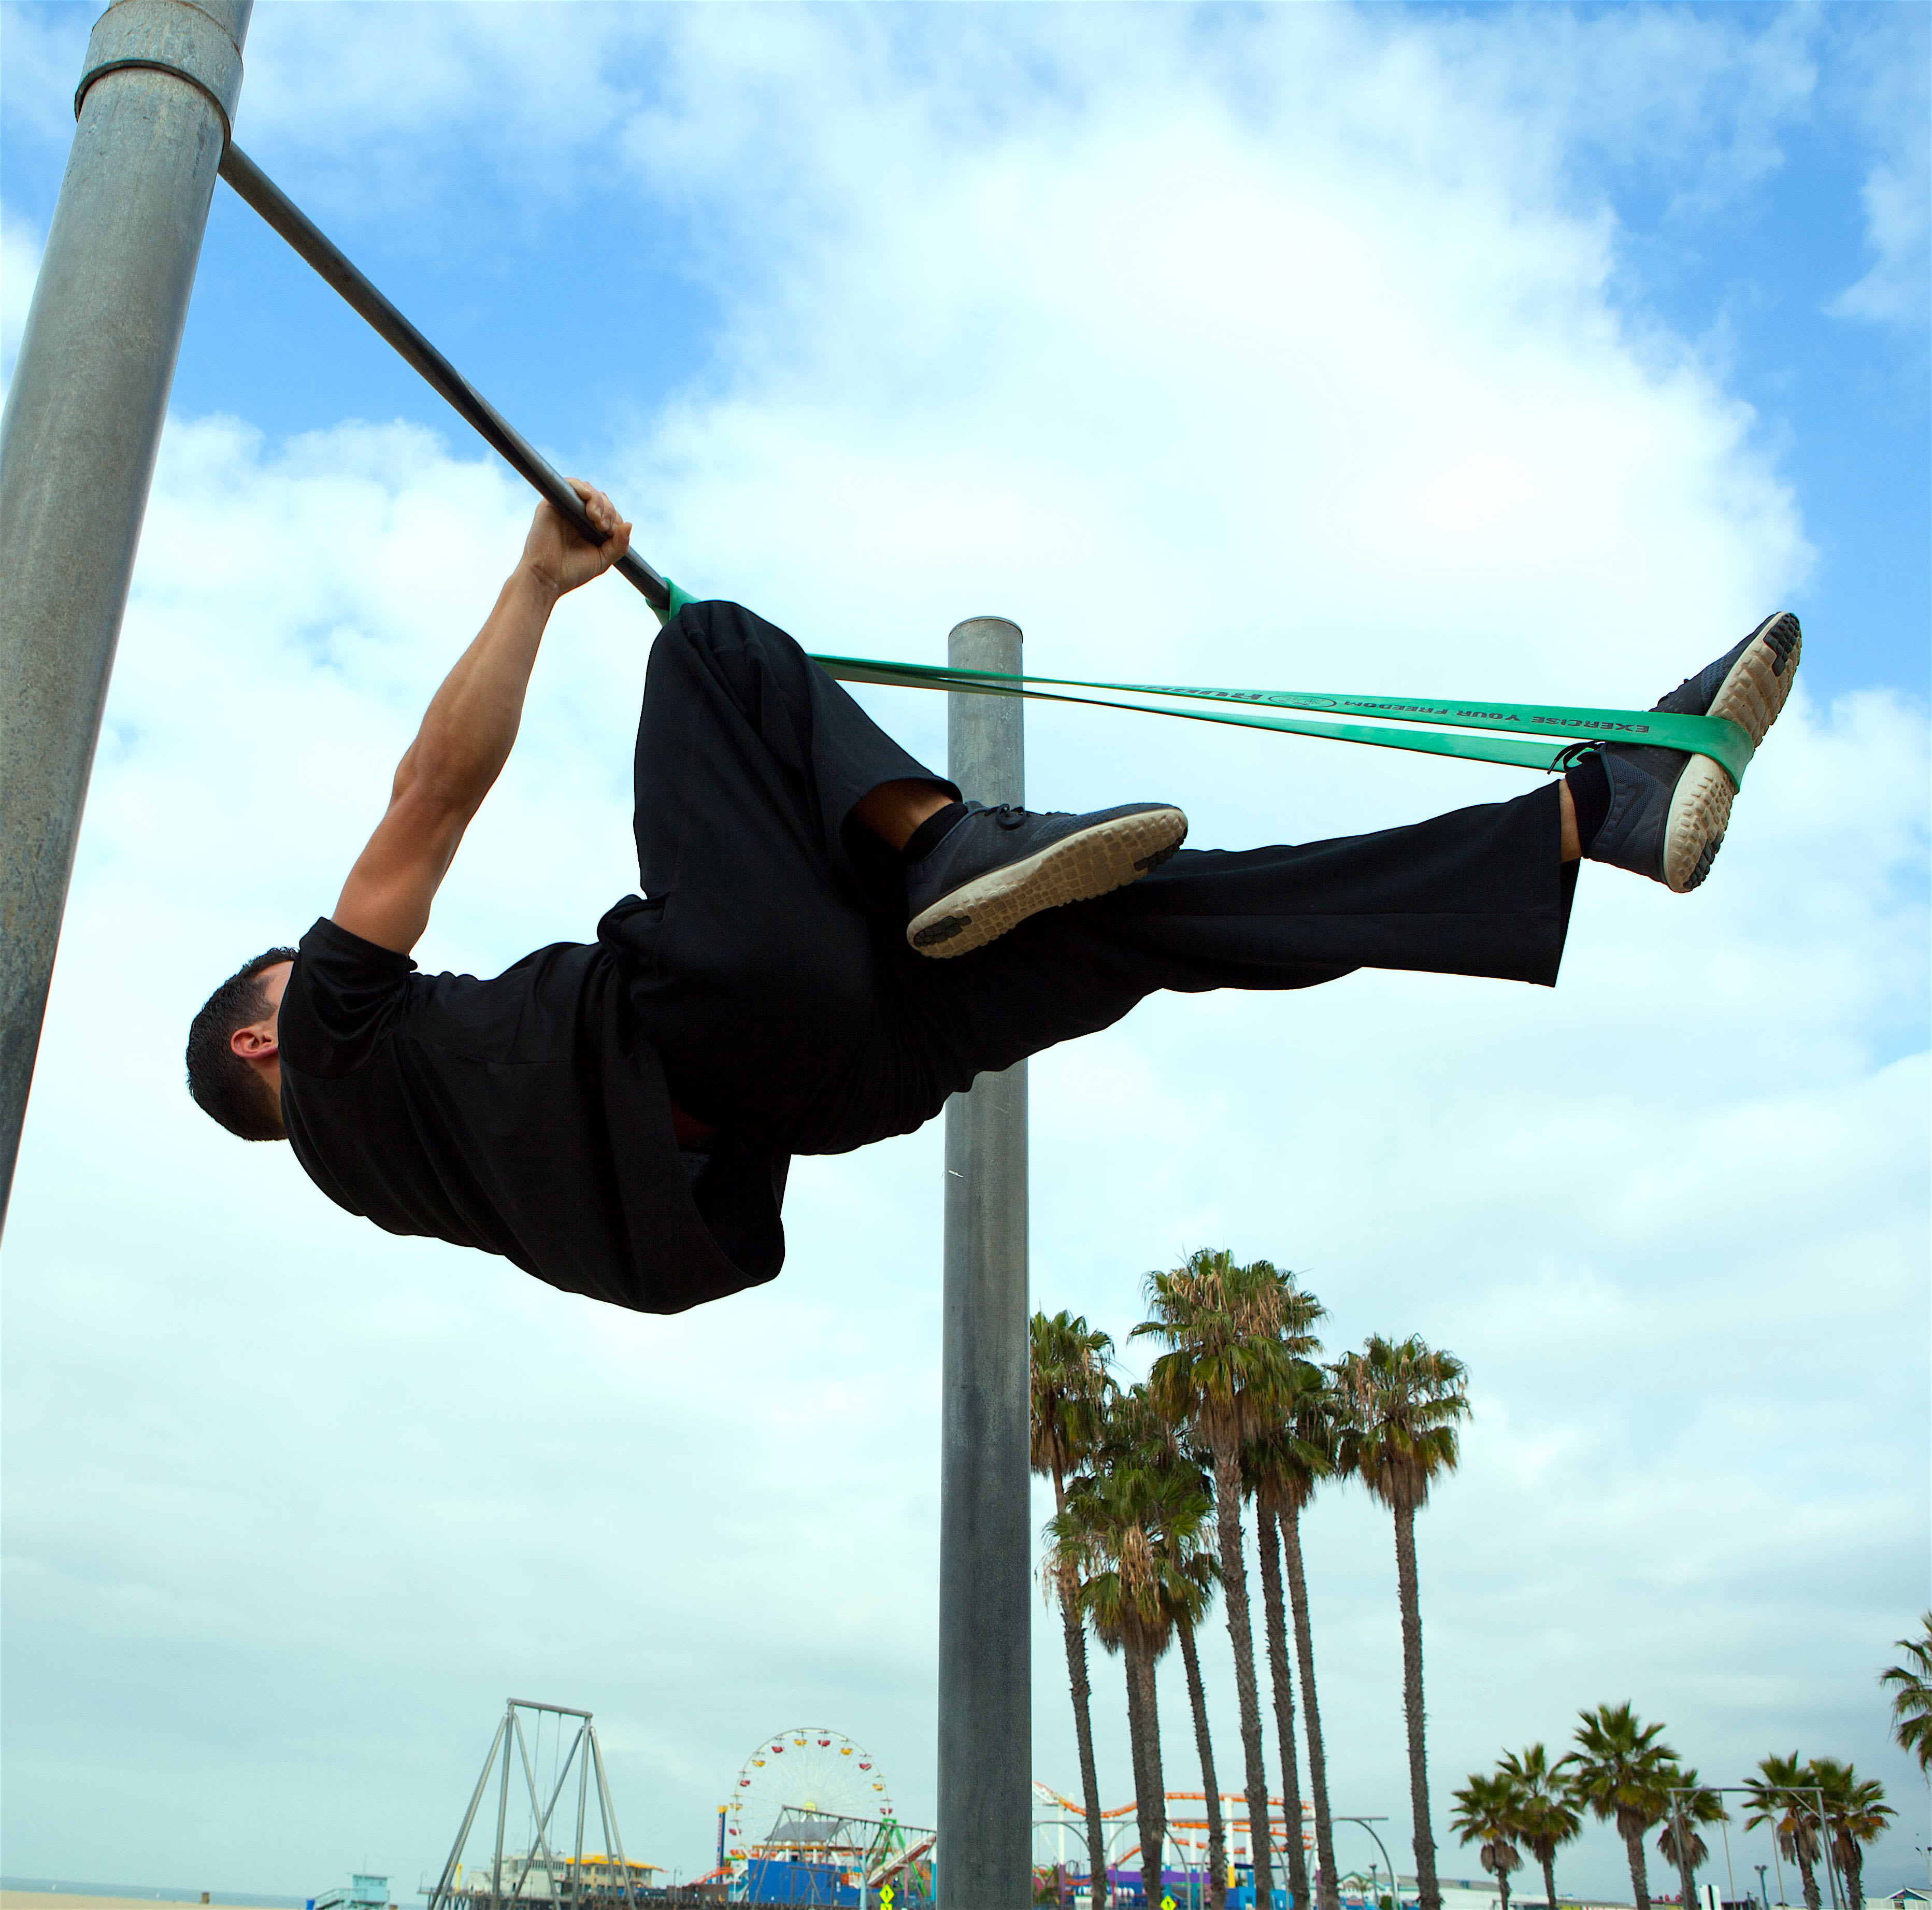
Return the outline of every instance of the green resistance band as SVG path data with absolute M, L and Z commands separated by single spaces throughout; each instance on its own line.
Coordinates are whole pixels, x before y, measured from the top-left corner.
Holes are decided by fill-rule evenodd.
M 1703 754 L 1718 763 L 1736 788 L 1755 750 L 1747 731 L 1730 719 L 1620 709 L 1314 693 L 1099 681 L 992 672 L 819 654 L 813 659 L 839 681 L 1022 697 L 1179 717 L 1551 771 L 1560 766 L 1566 748 L 1577 743 L 1624 741 Z M 1167 698 L 1234 707 L 1177 709 L 1122 698 Z M 670 615 L 694 599 L 672 584 Z M 1277 708 L 1312 713 L 1320 720 L 1269 713 Z M 1445 730 L 1489 733 L 1442 734 Z
M 1162 684 L 1121 683 L 988 672 L 820 655 L 814 659 L 838 680 L 1022 696 L 1166 715 L 1545 770 L 1555 769 L 1568 745 L 1586 740 L 1639 743 L 1706 755 L 1718 762 L 1736 787 L 1754 750 L 1743 726 L 1727 719 L 1618 709 L 1216 689 Z M 1163 697 L 1240 706 L 1240 709 L 1168 710 L 1120 698 Z M 1263 713 L 1269 707 L 1334 714 L 1320 722 Z M 1468 735 L 1437 734 L 1442 728 L 1514 734 Z M 1422 730 L 1400 727 L 1397 719 L 1435 727 Z M 1357 716 L 1370 719 L 1369 725 L 1338 719 Z

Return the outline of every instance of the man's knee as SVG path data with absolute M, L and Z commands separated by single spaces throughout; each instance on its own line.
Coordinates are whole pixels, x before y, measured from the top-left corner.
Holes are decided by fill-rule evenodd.
M 793 638 L 738 604 L 718 599 L 686 605 L 658 634 L 646 668 L 646 707 L 653 693 L 666 703 L 696 692 L 718 694 L 762 728 L 776 703 L 784 707 L 795 725 L 810 705 L 809 660 Z

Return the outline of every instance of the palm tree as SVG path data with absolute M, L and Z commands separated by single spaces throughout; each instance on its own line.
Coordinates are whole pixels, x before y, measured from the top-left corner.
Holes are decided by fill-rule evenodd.
M 1280 1342 L 1284 1281 L 1270 1263 L 1238 1265 L 1226 1250 L 1200 1250 L 1178 1269 L 1149 1275 L 1146 1289 L 1151 1318 L 1134 1329 L 1134 1336 L 1156 1335 L 1169 1348 L 1155 1361 L 1147 1383 L 1155 1405 L 1174 1424 L 1186 1426 L 1197 1444 L 1211 1455 L 1214 1468 L 1222 1587 L 1233 1655 L 1244 1752 L 1245 1788 L 1256 1902 L 1265 1910 L 1273 1900 L 1270 1829 L 1243 1545 L 1240 1460 L 1242 1447 L 1278 1416 L 1286 1357 Z
M 1274 1508 L 1257 1494 L 1257 1545 L 1262 1584 L 1266 1646 L 1282 1766 L 1288 1891 L 1295 1910 L 1304 1910 L 1310 1900 L 1306 1855 L 1297 1822 L 1300 1785 L 1298 1764 L 1293 1683 L 1287 1656 L 1278 1527 Z M 1252 1491 L 1255 1485 L 1254 1463 L 1261 1446 L 1251 1443 L 1244 1452 L 1244 1474 Z
M 1204 1538 L 1214 1506 L 1205 1475 L 1187 1460 L 1139 1386 L 1113 1395 L 1100 1420 L 1093 1450 L 1094 1469 L 1069 1484 L 1065 1507 L 1049 1524 L 1049 1570 L 1078 1584 L 1077 1599 L 1105 1647 L 1124 1656 L 1144 1884 L 1156 1903 L 1166 1834 L 1165 1791 L 1154 1668 L 1185 1620 L 1184 1657 L 1192 1656 L 1192 1627 L 1204 1610 L 1213 1578 Z M 1190 1679 L 1199 1747 L 1206 1719 L 1196 1665 Z
M 1932 1610 L 1922 1616 L 1919 1636 L 1894 1641 L 1904 1656 L 1903 1662 L 1889 1668 L 1881 1674 L 1880 1683 L 1897 1687 L 1892 1703 L 1894 1737 L 1900 1747 L 1916 1757 L 1921 1770 L 1932 1775 Z
M 1227 1874 L 1226 1837 L 1196 1634 L 1210 1605 L 1219 1570 L 1205 1547 L 1204 1527 L 1214 1503 L 1206 1476 L 1194 1467 L 1195 1497 L 1188 1504 L 1186 1524 L 1163 1530 L 1160 1545 L 1174 1569 L 1165 1575 L 1165 1603 L 1183 1659 L 1204 1788 L 1208 1830 L 1207 1902 L 1209 1910 L 1222 1910 L 1226 1900 Z
M 1202 1770 L 1208 1827 L 1207 1901 L 1210 1910 L 1221 1910 L 1226 1902 L 1227 1878 L 1226 1842 L 1196 1639 L 1196 1629 L 1210 1599 L 1207 1583 L 1203 1583 L 1198 1610 L 1185 1614 L 1175 1612 L 1175 1628 L 1183 1656 Z M 1212 1561 L 1203 1557 L 1200 1565 L 1213 1572 Z
M 1102 1455 L 1109 1461 L 1123 1440 L 1136 1463 L 1178 1477 L 1178 1485 L 1154 1534 L 1156 1554 L 1165 1567 L 1161 1577 L 1162 1611 L 1180 1647 L 1202 1771 L 1208 1829 L 1208 1897 L 1210 1910 L 1222 1910 L 1226 1893 L 1226 1836 L 1195 1633 L 1211 1603 L 1219 1572 L 1206 1547 L 1203 1532 L 1214 1504 L 1210 1478 L 1184 1445 L 1178 1428 L 1154 1411 L 1142 1386 L 1120 1397 L 1110 1420 L 1110 1440 Z
M 1030 1461 L 1033 1471 L 1052 1479 L 1057 1514 L 1065 1511 L 1067 1478 L 1087 1462 L 1097 1438 L 1100 1422 L 1115 1385 L 1108 1368 L 1114 1343 L 1105 1332 L 1090 1329 L 1085 1318 L 1062 1311 L 1051 1318 L 1037 1311 L 1030 1322 Z M 1084 1626 L 1074 1582 L 1063 1576 L 1054 1581 L 1062 1617 L 1085 1809 L 1093 1910 L 1104 1910 L 1108 1890 L 1105 1834 L 1094 1749 Z
M 1695 1910 L 1695 1872 L 1708 1857 L 1708 1850 L 1699 1831 L 1699 1827 L 1728 1821 L 1720 1794 L 1700 1786 L 1697 1771 L 1692 1767 L 1677 1773 L 1657 1845 L 1661 1854 L 1678 1870 L 1684 1910 Z
M 1812 1782 L 1822 1790 L 1826 1825 L 1830 1839 L 1829 1851 L 1843 1881 L 1851 1910 L 1862 1910 L 1863 1846 L 1876 1841 L 1895 1812 L 1883 1802 L 1883 1786 L 1877 1779 L 1858 1779 L 1851 1764 L 1828 1758 L 1811 1759 L 1808 1769 Z
M 1361 1353 L 1347 1355 L 1331 1366 L 1340 1416 L 1336 1445 L 1336 1470 L 1360 1478 L 1372 1497 L 1391 1509 L 1394 1518 L 1404 1661 L 1404 1684 L 1419 1910 L 1442 1910 L 1430 1813 L 1425 1752 L 1422 1638 L 1414 1547 L 1414 1517 L 1436 1477 L 1454 1468 L 1460 1456 L 1456 1423 L 1467 1415 L 1466 1368 L 1450 1354 L 1429 1349 L 1418 1337 L 1394 1343 L 1372 1335 Z
M 1455 1809 L 1450 1821 L 1463 1844 L 1479 1843 L 1479 1857 L 1484 1869 L 1497 1877 L 1501 1910 L 1509 1910 L 1509 1875 L 1522 1866 L 1522 1860 L 1516 1844 L 1517 1795 L 1510 1779 L 1501 1770 L 1489 1776 L 1472 1773 L 1464 1787 L 1451 1793 Z
M 1640 1725 L 1628 1703 L 1582 1711 L 1574 1738 L 1579 1749 L 1563 1761 L 1574 1794 L 1600 1820 L 1614 1824 L 1624 1844 L 1636 1910 L 1651 1910 L 1642 1837 L 1667 1812 L 1667 1789 L 1676 1773 L 1676 1753 L 1658 1740 L 1663 1725 Z
M 1325 1751 L 1314 1669 L 1309 1597 L 1300 1534 L 1300 1518 L 1320 1479 L 1334 1476 L 1336 1422 L 1326 1376 L 1316 1368 L 1312 1382 L 1299 1390 L 1293 1430 L 1300 1465 L 1276 1482 L 1286 1488 L 1276 1509 L 1283 1548 L 1303 1693 L 1304 1725 L 1310 1757 L 1310 1784 L 1314 1812 L 1318 1867 L 1322 1881 L 1322 1910 L 1340 1910 L 1339 1873 L 1335 1859 L 1330 1801 L 1326 1780 Z
M 1581 1817 L 1560 1769 L 1550 1762 L 1544 1745 L 1538 1741 L 1520 1753 L 1507 1753 L 1499 1762 L 1498 1773 L 1508 1780 L 1514 1794 L 1513 1809 L 1518 1838 L 1537 1859 L 1544 1872 L 1547 1910 L 1558 1910 L 1553 1866 L 1556 1849 L 1578 1836 L 1582 1827 Z
M 1814 1870 L 1822 1850 L 1816 1798 L 1805 1794 L 1812 1783 L 1808 1768 L 1796 1752 L 1786 1757 L 1774 1754 L 1759 1761 L 1759 1778 L 1746 1780 L 1744 1785 L 1750 1812 L 1744 1820 L 1746 1829 L 1766 1824 L 1772 1826 L 1779 1852 L 1799 1869 L 1806 1910 L 1820 1910 L 1820 1896 Z
M 1069 1487 L 1066 1507 L 1049 1522 L 1049 1567 L 1058 1580 L 1072 1579 L 1079 1605 L 1104 1648 L 1124 1659 L 1130 1745 L 1142 1851 L 1160 1851 L 1164 1838 L 1164 1791 L 1153 1669 L 1168 1630 L 1156 1585 L 1158 1569 L 1147 1527 L 1151 1484 L 1146 1473 L 1130 1465 L 1077 1478 Z
M 1293 1690 L 1288 1675 L 1275 1550 L 1277 1538 L 1282 1556 L 1293 1620 L 1309 1759 L 1309 1788 L 1313 1808 L 1321 1910 L 1340 1910 L 1339 1890 L 1312 1652 L 1307 1590 L 1299 1531 L 1299 1519 L 1320 1480 L 1334 1473 L 1335 1417 L 1324 1374 L 1309 1361 L 1321 1349 L 1311 1329 L 1326 1313 L 1315 1296 L 1294 1286 L 1292 1275 L 1284 1287 L 1283 1345 L 1290 1356 L 1290 1395 L 1282 1422 L 1248 1447 L 1244 1456 L 1244 1480 L 1256 1503 L 1269 1655 L 1275 1693 L 1278 1732 L 1283 1746 L 1285 1799 L 1295 1798 L 1300 1787 L 1293 1755 Z M 1288 1827 L 1292 1878 L 1299 1891 L 1304 1869 L 1292 1823 Z

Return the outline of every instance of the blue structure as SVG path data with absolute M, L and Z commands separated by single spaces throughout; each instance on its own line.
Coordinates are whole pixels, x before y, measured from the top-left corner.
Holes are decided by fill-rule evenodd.
M 756 1904 L 857 1906 L 857 1889 L 840 1881 L 847 1872 L 840 1865 L 782 1857 L 753 1857 L 747 1865 L 743 1901 Z
M 1113 1901 L 1118 1905 L 1137 1907 L 1137 1910 L 1160 1910 L 1163 1900 L 1171 1899 L 1177 1910 L 1202 1910 L 1206 1899 L 1206 1879 L 1202 1871 L 1167 1869 L 1162 1872 L 1160 1887 L 1150 1905 L 1140 1869 L 1125 1866 L 1109 1867 L 1108 1880 Z M 1245 1866 L 1238 1868 L 1225 1896 L 1228 1910 L 1255 1910 L 1256 1899 L 1251 1873 Z M 1064 1872 L 1065 1890 L 1069 1900 L 1085 1896 L 1088 1892 L 1086 1871 L 1068 1866 Z M 1272 1891 L 1273 1910 L 1293 1910 L 1292 1898 L 1285 1888 L 1277 1887 Z
M 388 1876 L 356 1873 L 348 1888 L 338 1887 L 307 1899 L 306 1910 L 390 1910 Z

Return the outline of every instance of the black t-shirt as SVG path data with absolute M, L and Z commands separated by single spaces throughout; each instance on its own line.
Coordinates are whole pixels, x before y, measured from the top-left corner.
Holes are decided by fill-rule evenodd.
M 784 1251 L 778 1213 L 789 1159 L 725 1131 L 700 1164 L 681 1161 L 659 1058 L 636 1029 L 622 957 L 598 944 L 559 944 L 536 951 L 494 979 L 418 973 L 411 959 L 374 944 L 323 919 L 303 937 L 279 1013 L 282 1114 L 291 1146 L 304 1171 L 336 1203 L 394 1233 L 428 1236 L 500 1255 L 556 1287 L 637 1310 L 669 1314 L 772 1278 Z

